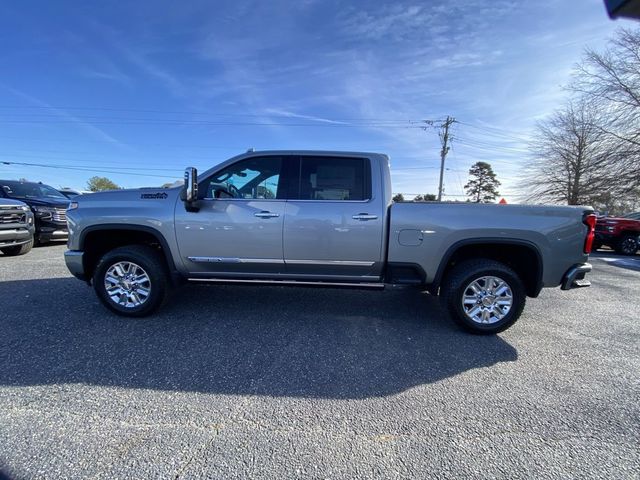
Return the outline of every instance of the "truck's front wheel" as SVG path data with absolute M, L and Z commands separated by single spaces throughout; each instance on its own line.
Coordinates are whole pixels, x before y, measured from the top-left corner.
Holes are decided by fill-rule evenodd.
M 106 253 L 98 263 L 93 276 L 93 286 L 100 300 L 108 309 L 122 316 L 135 317 L 147 316 L 155 311 L 162 305 L 168 290 L 168 283 L 167 274 L 162 257 L 159 253 L 150 247 L 142 245 L 132 245 L 118 248 Z
M 526 298 L 524 287 L 518 275 L 509 267 L 499 262 L 487 259 L 479 259 L 461 262 L 450 270 L 443 281 L 440 294 L 441 300 L 448 310 L 453 320 L 465 329 L 475 334 L 495 334 L 508 328 L 516 322 L 523 310 Z

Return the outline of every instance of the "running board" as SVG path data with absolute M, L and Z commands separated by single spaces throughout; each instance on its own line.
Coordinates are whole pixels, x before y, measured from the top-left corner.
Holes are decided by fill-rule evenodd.
M 279 285 L 288 286 L 305 286 L 328 287 L 342 287 L 353 288 L 376 289 L 384 289 L 386 284 L 380 283 L 362 283 L 311 281 L 281 280 L 242 279 L 212 278 L 188 278 L 188 281 L 193 282 L 201 282 L 221 284 L 233 284 L 231 283 L 248 284 Z

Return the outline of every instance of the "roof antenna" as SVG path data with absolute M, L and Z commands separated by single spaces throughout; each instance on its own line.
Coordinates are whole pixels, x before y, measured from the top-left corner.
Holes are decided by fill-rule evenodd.
M 255 152 L 255 148 L 251 147 L 247 150 L 246 154 L 247 153 L 251 153 Z

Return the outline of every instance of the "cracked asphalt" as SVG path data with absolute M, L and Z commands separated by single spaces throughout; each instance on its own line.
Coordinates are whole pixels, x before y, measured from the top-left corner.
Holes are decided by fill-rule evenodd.
M 158 316 L 131 321 L 107 313 L 87 286 L 67 274 L 60 245 L 37 248 L 24 257 L 0 257 L 0 477 L 13 478 L 505 478 L 639 478 L 640 466 L 640 257 L 623 259 L 605 252 L 593 258 L 592 288 L 568 292 L 546 288 L 538 299 L 530 299 L 518 324 L 496 337 L 478 337 L 458 331 L 429 295 L 410 290 L 371 291 L 251 286 L 188 286 L 178 291 Z

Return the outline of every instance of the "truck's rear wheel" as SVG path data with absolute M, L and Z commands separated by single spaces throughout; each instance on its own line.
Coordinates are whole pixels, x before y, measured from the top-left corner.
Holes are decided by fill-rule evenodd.
M 150 247 L 141 245 L 132 245 L 118 248 L 106 253 L 98 263 L 93 276 L 93 286 L 100 300 L 108 309 L 122 316 L 135 317 L 147 316 L 157 310 L 162 304 L 168 291 L 168 277 L 162 256 Z
M 516 322 L 523 310 L 526 299 L 524 287 L 518 275 L 509 267 L 499 262 L 487 259 L 465 261 L 453 267 L 444 280 L 440 291 L 441 300 L 448 310 L 453 320 L 468 331 L 478 334 L 493 334 L 498 333 L 508 328 Z

